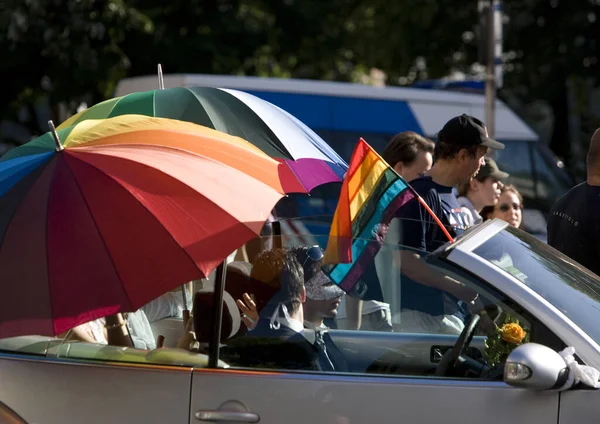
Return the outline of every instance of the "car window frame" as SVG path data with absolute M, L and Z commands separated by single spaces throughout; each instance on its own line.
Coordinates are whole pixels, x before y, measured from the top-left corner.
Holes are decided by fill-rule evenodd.
M 553 343 L 553 347 L 560 345 L 561 349 L 565 345 L 555 334 L 548 330 L 538 318 L 520 304 L 506 294 L 487 282 L 477 275 L 447 260 L 447 256 L 451 251 L 454 245 L 450 244 L 442 247 L 433 253 L 421 251 L 407 247 L 406 249 L 421 254 L 426 263 L 438 269 L 451 270 L 453 274 L 460 276 L 460 279 L 477 288 L 480 293 L 484 293 L 496 302 L 503 304 L 527 321 L 532 326 L 531 331 L 536 334 L 546 334 L 545 338 L 554 338 Z M 276 372 L 312 373 L 321 374 L 335 374 L 367 376 L 374 374 L 356 372 L 348 373 L 337 372 L 329 373 L 321 371 L 298 370 L 282 369 L 272 369 Z M 466 239 L 471 239 L 484 230 L 485 226 L 479 226 L 474 228 L 468 233 L 462 236 L 458 243 Z M 434 378 L 434 376 L 425 374 L 393 374 L 393 376 L 402 377 Z M 386 243 L 395 251 L 406 250 L 393 243 Z M 243 370 L 254 369 L 241 366 L 236 366 L 231 369 Z M 344 332 L 365 331 L 363 330 L 340 330 Z M 455 378 L 458 380 L 466 380 L 463 378 Z M 446 377 L 449 379 L 456 379 L 453 377 Z M 268 370 L 260 368 L 261 371 Z M 227 290 L 226 285 L 223 289 Z M 334 332 L 339 330 L 332 329 Z M 432 334 L 438 336 L 441 334 Z
M 492 268 L 489 262 L 472 252 L 477 247 L 486 240 L 488 235 L 493 234 L 493 229 L 484 232 L 478 243 L 474 240 L 466 240 L 465 243 L 454 246 L 447 253 L 446 259 L 453 263 L 485 280 L 498 290 L 503 293 L 540 321 L 559 339 L 566 345 L 576 347 L 578 355 L 586 364 L 597 368 L 600 367 L 600 346 L 577 325 L 553 305 L 515 277 L 499 267 Z

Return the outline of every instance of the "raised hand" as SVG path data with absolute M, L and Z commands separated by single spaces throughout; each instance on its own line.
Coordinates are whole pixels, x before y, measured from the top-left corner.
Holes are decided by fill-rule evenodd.
M 249 294 L 244 293 L 242 297 L 244 299 L 237 299 L 236 303 L 242 314 L 241 315 L 242 320 L 248 329 L 248 330 L 252 330 L 256 326 L 259 316 L 255 302 Z

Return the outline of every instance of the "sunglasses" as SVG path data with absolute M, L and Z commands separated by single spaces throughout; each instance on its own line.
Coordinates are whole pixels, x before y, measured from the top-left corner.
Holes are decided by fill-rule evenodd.
M 318 245 L 314 245 L 306 250 L 305 253 L 306 257 L 304 261 L 303 261 L 301 265 L 304 266 L 309 259 L 315 262 L 321 261 L 324 255 L 323 252 L 319 246 Z
M 509 204 L 504 203 L 500 205 L 499 206 L 499 210 L 503 212 L 506 212 L 510 210 L 511 208 L 515 210 L 522 210 L 523 206 L 519 204 L 515 203 Z

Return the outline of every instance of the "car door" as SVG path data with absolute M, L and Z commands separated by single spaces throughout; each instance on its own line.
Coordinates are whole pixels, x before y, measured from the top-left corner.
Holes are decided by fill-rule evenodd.
M 177 424 L 189 423 L 191 366 L 152 365 L 145 359 L 148 352 L 113 346 L 101 346 L 77 342 L 77 349 L 68 349 L 70 343 L 62 344 L 57 351 L 51 346 L 60 344 L 59 340 L 39 337 L 35 336 L 27 336 L 0 340 L 0 401 L 29 423 L 59 424 L 66 423 L 143 423 L 165 422 Z M 87 356 L 86 360 L 77 357 Z M 114 360 L 120 356 L 122 360 Z
M 420 423 L 441 422 L 448 423 L 483 422 L 490 424 L 513 422 L 546 423 L 557 421 L 559 396 L 557 392 L 537 393 L 510 387 L 501 381 L 501 376 L 490 381 L 483 378 L 435 377 L 433 372 L 439 359 L 430 353 L 442 338 L 452 347 L 459 335 L 442 335 L 403 331 L 401 316 L 393 319 L 395 331 L 383 333 L 359 330 L 331 330 L 330 334 L 341 351 L 353 362 L 359 364 L 372 362 L 375 356 L 385 365 L 376 369 L 368 366 L 351 366 L 350 371 L 345 373 L 239 367 L 231 363 L 227 369 L 193 369 L 191 389 L 190 422 L 259 422 L 265 424 L 325 423 L 329 424 L 368 423 Z M 511 308 L 500 295 L 494 296 L 482 289 L 481 295 L 497 301 L 505 312 Z M 452 276 L 470 285 L 476 279 L 467 273 L 456 271 Z M 525 329 L 529 329 L 534 324 L 519 315 Z M 392 311 L 401 311 L 393 305 L 394 299 L 390 299 Z M 450 264 L 447 273 L 453 272 Z
M 285 371 L 277 372 L 262 372 L 226 369 L 222 370 L 193 370 L 190 422 L 260 422 L 264 424 L 278 424 L 284 422 L 291 424 L 312 423 L 342 424 L 375 422 L 380 423 L 426 423 L 442 421 L 446 423 L 485 422 L 491 424 L 511 422 L 548 423 L 558 421 L 558 393 L 538 393 L 512 388 L 501 382 L 493 382 L 453 379 L 440 379 L 403 376 L 381 376 L 302 373 Z

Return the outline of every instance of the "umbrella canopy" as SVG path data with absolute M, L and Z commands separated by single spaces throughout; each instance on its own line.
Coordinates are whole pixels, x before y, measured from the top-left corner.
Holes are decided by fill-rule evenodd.
M 0 338 L 26 334 L 53 335 L 94 319 L 123 311 L 134 311 L 149 301 L 187 281 L 205 277 L 234 250 L 259 234 L 270 212 L 283 193 L 279 175 L 280 164 L 243 140 L 186 122 L 132 115 L 97 121 L 89 121 L 44 135 L 25 145 L 10 151 L 0 160 L 0 280 L 4 290 L 0 300 Z
M 282 109 L 253 95 L 237 90 L 206 87 L 185 88 L 176 87 L 167 89 L 135 93 L 102 102 L 73 116 L 62 124 L 59 128 L 77 123 L 83 120 L 109 117 L 132 113 L 183 120 L 195 123 L 246 139 L 270 156 L 286 163 L 299 178 L 307 192 L 319 185 L 331 182 L 341 182 L 348 165 L 327 143 L 300 121 Z

